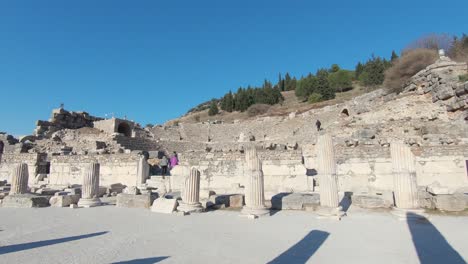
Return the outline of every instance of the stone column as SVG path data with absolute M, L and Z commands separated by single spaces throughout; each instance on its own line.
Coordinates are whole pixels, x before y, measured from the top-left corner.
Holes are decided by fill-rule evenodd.
M 400 141 L 393 141 L 390 146 L 393 174 L 393 184 L 395 204 L 398 209 L 394 210 L 394 214 L 401 218 L 406 219 L 407 211 L 416 211 L 422 215 L 419 216 L 424 217 L 422 214 L 423 210 L 418 210 L 418 196 L 415 163 L 415 158 L 409 146 Z M 415 214 L 410 214 L 414 219 Z
M 332 137 L 328 134 L 323 134 L 318 137 L 316 148 L 317 154 L 317 168 L 319 184 L 320 202 L 321 207 L 318 211 L 319 215 L 336 217 L 341 218 L 344 214 L 340 205 L 339 207 L 338 180 L 336 173 L 336 164 Z
M 101 205 L 101 202 L 98 196 L 99 192 L 99 179 L 100 163 L 90 163 L 87 167 L 83 176 L 82 196 L 78 203 L 78 206 L 87 207 L 92 207 Z
M 256 149 L 253 145 L 245 150 L 245 155 L 247 171 L 247 177 L 248 177 L 246 185 L 245 200 L 246 205 L 242 208 L 242 213 L 246 215 L 253 215 L 254 217 L 263 216 L 269 215 L 269 209 L 265 206 L 264 189 L 264 181 L 261 161 L 258 156 Z
M 28 181 L 29 176 L 28 171 L 28 165 L 25 163 L 21 163 L 15 167 L 13 171 L 11 189 L 9 193 L 10 195 L 19 194 L 23 194 L 27 193 Z
M 146 155 L 141 155 L 138 162 L 137 173 L 137 186 L 141 186 L 146 184 L 146 181 L 149 175 L 149 165 L 145 156 Z
M 182 194 L 182 200 L 181 204 L 177 208 L 178 211 L 182 211 L 187 213 L 202 212 L 203 208 L 199 202 L 200 186 L 200 172 L 194 167 L 192 167 L 189 176 L 185 178 L 185 182 L 184 187 Z

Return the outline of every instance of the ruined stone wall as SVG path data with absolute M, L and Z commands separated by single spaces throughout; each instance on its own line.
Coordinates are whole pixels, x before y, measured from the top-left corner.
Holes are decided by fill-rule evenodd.
M 51 117 L 48 121 L 38 120 L 36 123 L 36 128 L 34 132 L 35 136 L 45 137 L 49 137 L 55 132 L 62 129 L 76 129 L 84 127 L 93 127 L 93 122 L 98 120 L 102 120 L 102 118 L 92 116 L 85 112 L 70 112 L 61 108 L 53 109 Z
M 389 148 L 375 148 L 371 150 L 372 147 L 361 148 L 353 148 L 342 151 L 337 156 L 338 167 L 337 172 L 339 179 L 340 190 L 344 191 L 363 192 L 368 192 L 391 191 L 393 187 L 392 166 L 390 157 Z M 468 149 L 464 146 L 453 146 L 412 147 L 412 151 L 415 155 L 416 162 L 415 166 L 418 184 L 420 186 L 427 186 L 437 181 L 443 186 L 454 190 L 463 187 L 468 187 L 468 173 L 465 160 L 468 160 Z M 352 156 L 350 152 L 356 153 Z
M 95 155 L 81 155 L 59 156 L 54 156 L 50 158 L 51 166 L 50 168 L 49 183 L 58 185 L 67 184 L 81 184 L 82 180 L 83 170 L 87 164 L 97 161 L 100 165 L 100 184 L 106 186 L 115 183 L 121 183 L 125 185 L 132 186 L 136 186 L 136 180 L 138 159 L 138 155 L 132 153 L 130 154 Z
M 180 155 L 181 164 L 171 171 L 171 184 L 173 189 L 179 190 L 182 188 L 184 178 L 189 172 L 191 166 L 195 166 L 201 171 L 201 188 L 206 189 L 215 190 L 220 193 L 239 192 L 244 191 L 238 186 L 245 186 L 246 175 L 246 171 L 244 154 L 240 152 L 229 152 L 225 153 L 221 152 L 210 153 L 198 152 L 186 153 Z M 259 156 L 262 162 L 265 184 L 265 191 L 273 194 L 284 191 L 306 191 L 311 188 L 305 167 L 302 163 L 302 155 L 300 151 L 259 151 Z
M 393 185 L 392 166 L 389 147 L 366 146 L 348 147 L 341 145 L 335 146 L 337 162 L 337 171 L 340 191 L 365 192 L 385 192 L 392 191 Z M 201 173 L 201 188 L 213 190 L 220 193 L 243 192 L 239 187 L 245 185 L 245 167 L 244 154 L 238 151 L 209 153 L 203 152 L 193 152 L 180 154 L 181 164 L 171 171 L 171 184 L 173 189 L 177 190 L 182 188 L 184 178 L 189 172 L 191 166 L 197 166 Z M 258 151 L 263 164 L 266 193 L 271 194 L 286 191 L 300 192 L 313 190 L 313 179 L 316 175 L 316 159 L 314 145 L 310 144 L 299 150 L 272 151 L 266 150 Z M 413 147 L 412 150 L 416 156 L 416 169 L 417 173 L 418 185 L 427 186 L 437 181 L 443 186 L 453 189 L 468 187 L 468 178 L 466 164 L 468 157 L 468 149 L 461 145 L 425 147 Z
M 0 180 L 6 180 L 11 183 L 12 172 L 16 165 L 20 163 L 25 163 L 28 165 L 29 175 L 29 184 L 32 184 L 36 175 L 37 171 L 37 166 L 46 159 L 46 154 L 28 153 L 4 153 L 0 155 Z
M 18 152 L 19 142 L 14 136 L 4 133 L 0 133 L 0 153 L 9 153 Z

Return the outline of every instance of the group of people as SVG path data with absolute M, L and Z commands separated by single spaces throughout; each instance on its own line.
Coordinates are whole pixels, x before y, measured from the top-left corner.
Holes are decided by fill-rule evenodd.
M 179 162 L 178 157 L 176 152 L 173 152 L 173 153 L 168 160 L 167 156 L 164 154 L 161 158 L 159 164 L 161 168 L 161 172 L 162 176 L 166 176 L 168 173 L 168 168 L 171 169 L 178 165 Z

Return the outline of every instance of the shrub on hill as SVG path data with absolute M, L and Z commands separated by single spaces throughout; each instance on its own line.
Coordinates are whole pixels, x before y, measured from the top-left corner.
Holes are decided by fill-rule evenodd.
M 322 97 L 323 98 L 321 94 L 317 93 L 313 93 L 309 96 L 308 101 L 308 102 L 312 104 L 312 103 L 316 103 L 322 101 Z
M 215 115 L 219 113 L 219 109 L 218 108 L 217 103 L 214 99 L 213 101 L 211 101 L 210 107 L 208 113 L 209 116 L 211 116 Z
M 264 114 L 269 110 L 270 106 L 271 105 L 265 104 L 255 104 L 253 105 L 252 105 L 247 109 L 247 113 L 249 117 L 251 117 L 259 115 Z
M 415 74 L 429 65 L 435 62 L 438 56 L 436 50 L 426 49 L 415 49 L 407 51 L 399 58 L 394 61 L 392 66 L 385 72 L 385 78 L 384 85 L 389 93 L 395 92 L 396 93 L 400 93 L 403 89 L 406 82 Z

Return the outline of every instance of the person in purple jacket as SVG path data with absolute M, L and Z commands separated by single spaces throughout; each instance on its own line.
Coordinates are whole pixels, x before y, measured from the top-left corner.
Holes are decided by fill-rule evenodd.
M 171 168 L 174 168 L 177 164 L 178 166 L 179 159 L 178 161 L 177 153 L 174 151 L 170 158 L 170 164 Z

